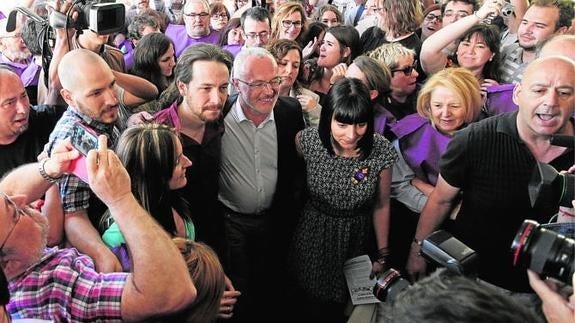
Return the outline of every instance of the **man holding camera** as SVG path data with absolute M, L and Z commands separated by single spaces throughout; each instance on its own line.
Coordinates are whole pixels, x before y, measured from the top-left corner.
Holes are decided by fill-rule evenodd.
M 558 211 L 558 206 L 548 202 L 532 208 L 528 191 L 528 184 L 537 162 L 547 163 L 559 170 L 568 169 L 575 163 L 573 149 L 550 145 L 550 137 L 557 134 L 575 136 L 573 115 L 575 107 L 575 62 L 565 57 L 554 56 L 536 59 L 526 68 L 522 82 L 515 87 L 513 97 L 519 107 L 518 111 L 499 115 L 471 125 L 455 134 L 440 162 L 440 178 L 421 214 L 406 268 L 412 279 L 416 280 L 425 273 L 426 263 L 419 254 L 420 248 L 419 243 L 440 226 L 461 200 L 461 207 L 457 212 L 452 231 L 455 236 L 479 254 L 479 278 L 513 292 L 531 292 L 525 272 L 513 268 L 509 250 L 513 239 L 523 220 L 531 219 L 545 224 Z

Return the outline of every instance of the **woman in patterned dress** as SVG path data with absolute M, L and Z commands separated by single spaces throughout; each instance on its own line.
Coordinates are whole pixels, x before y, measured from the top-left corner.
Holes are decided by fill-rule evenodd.
M 318 128 L 307 128 L 296 135 L 296 144 L 306 163 L 308 199 L 294 235 L 293 262 L 296 276 L 299 286 L 305 295 L 308 314 L 312 321 L 331 322 L 345 322 L 344 309 L 349 297 L 343 272 L 343 265 L 346 260 L 369 252 L 374 249 L 379 251 L 374 258 L 374 272 L 381 270 L 388 254 L 389 198 L 391 167 L 398 156 L 389 141 L 379 134 L 374 133 L 374 121 L 372 104 L 367 87 L 358 79 L 343 79 L 336 82 L 328 94 L 327 105 L 322 111 Z

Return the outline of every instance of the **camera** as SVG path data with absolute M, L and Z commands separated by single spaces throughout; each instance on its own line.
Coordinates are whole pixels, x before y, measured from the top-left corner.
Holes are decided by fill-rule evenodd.
M 531 203 L 531 206 L 535 208 L 561 206 L 572 208 L 572 201 L 575 197 L 575 175 L 568 173 L 563 174 L 558 172 L 551 166 L 547 164 L 538 162 L 534 169 L 528 185 L 528 190 Z M 570 148 L 575 148 L 575 137 L 566 135 L 555 135 L 551 137 L 550 142 L 552 145 Z
M 75 0 L 74 4 L 78 12 L 78 17 L 74 23 L 65 14 L 55 11 L 50 14 L 50 25 L 54 28 L 64 28 L 73 27 L 77 30 L 89 29 L 98 34 L 111 34 L 123 30 L 125 23 L 125 5 L 115 3 L 115 0 Z
M 531 220 L 525 220 L 519 229 L 512 243 L 511 248 L 513 259 L 513 265 L 521 268 L 530 269 L 544 276 L 554 278 L 569 285 L 573 284 L 571 280 L 575 270 L 575 240 L 568 238 L 561 234 L 545 228 L 535 221 Z
M 507 2 L 505 2 L 501 10 L 501 15 L 505 17 L 508 17 L 515 14 L 514 11 L 514 7 L 511 3 Z
M 475 251 L 467 246 L 447 232 L 439 229 L 423 240 L 421 246 L 421 255 L 426 259 L 443 267 L 452 272 L 466 276 L 474 277 L 477 275 L 478 257 Z M 373 293 L 380 301 L 393 300 L 399 293 L 410 285 L 408 281 L 402 278 L 400 274 L 397 270 L 391 268 L 379 275 L 373 289 Z
M 93 149 L 97 149 L 98 145 L 98 138 L 96 134 L 90 129 L 83 125 L 79 123 L 75 123 L 73 126 L 71 141 L 72 146 L 78 150 L 82 155 L 87 156 L 89 151 Z

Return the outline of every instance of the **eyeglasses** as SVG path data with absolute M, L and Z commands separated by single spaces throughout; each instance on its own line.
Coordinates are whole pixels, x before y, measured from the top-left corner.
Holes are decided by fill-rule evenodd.
M 22 33 L 19 32 L 12 35 L 6 36 L 4 36 L 0 37 L 0 39 L 16 38 L 20 38 L 22 37 Z
M 206 12 L 201 12 L 203 13 L 184 13 L 184 15 L 191 18 L 192 19 L 198 18 L 202 19 L 207 17 L 211 15 L 210 14 Z
M 224 13 L 220 13 L 222 14 L 215 14 L 211 15 L 211 18 L 216 19 L 222 19 L 220 20 L 226 19 L 228 18 L 226 14 Z
M 435 15 L 431 13 L 424 17 L 426 18 L 423 18 L 427 21 L 433 21 L 435 20 L 440 21 L 442 17 L 440 16 L 442 15 Z
M 26 214 L 25 213 L 22 208 L 18 207 L 14 201 L 3 192 L 0 192 L 0 195 L 2 195 L 4 199 L 6 205 L 14 210 L 12 216 L 13 227 L 8 231 L 8 233 L 1 244 L 0 245 L 0 258 L 4 256 L 2 251 L 6 243 L 9 239 L 11 235 L 16 227 L 20 219 L 22 214 Z
M 415 60 L 413 64 L 409 66 L 405 67 L 401 69 L 397 69 L 391 70 L 392 74 L 396 72 L 404 72 L 402 73 L 406 76 L 410 76 L 415 68 L 417 67 L 417 60 Z
M 296 28 L 298 28 L 302 26 L 302 21 L 296 20 L 295 21 L 289 20 L 283 20 L 282 23 L 283 27 L 287 29 L 291 27 L 292 25 Z
M 262 40 L 266 40 L 269 38 L 270 34 L 268 31 L 261 31 L 263 32 L 255 33 L 249 33 L 244 36 L 249 39 L 254 40 L 258 39 L 258 38 Z
M 466 12 L 460 11 L 456 12 L 450 11 L 446 11 L 443 16 L 449 18 L 454 17 L 454 16 L 458 18 L 456 19 L 460 19 L 469 16 L 470 14 Z
M 277 77 L 267 82 L 265 81 L 259 81 L 249 82 L 239 79 L 235 79 L 238 81 L 244 84 L 245 84 L 252 89 L 260 90 L 265 88 L 269 86 L 273 89 L 274 89 L 278 88 L 281 84 L 282 83 L 282 79 L 281 77 Z

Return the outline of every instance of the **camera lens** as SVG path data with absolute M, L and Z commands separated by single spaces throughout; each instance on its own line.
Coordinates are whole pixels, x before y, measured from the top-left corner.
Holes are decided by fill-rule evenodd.
M 378 276 L 377 281 L 373 289 L 373 293 L 379 300 L 383 302 L 387 300 L 394 300 L 397 294 L 409 286 L 409 283 L 404 279 L 403 279 L 398 271 L 392 268 L 390 268 Z
M 575 269 L 575 240 L 567 238 L 562 235 L 542 227 L 535 221 L 529 220 L 525 220 L 521 226 L 513 241 L 511 248 L 513 256 L 513 265 L 523 268 L 528 268 L 544 276 L 552 277 L 570 285 L 573 284 L 571 280 Z

